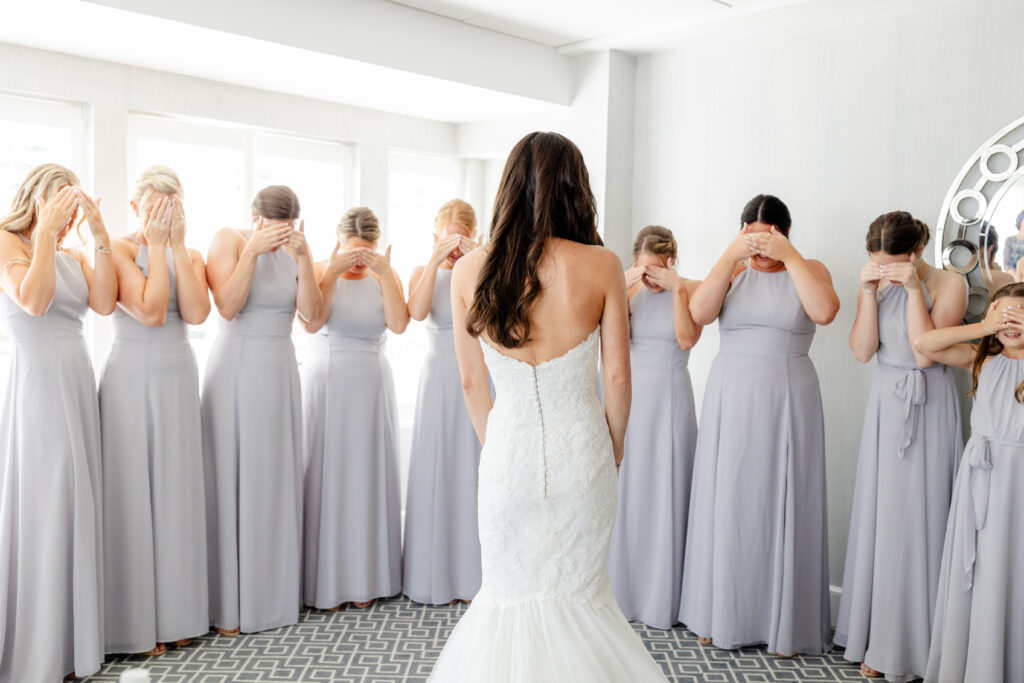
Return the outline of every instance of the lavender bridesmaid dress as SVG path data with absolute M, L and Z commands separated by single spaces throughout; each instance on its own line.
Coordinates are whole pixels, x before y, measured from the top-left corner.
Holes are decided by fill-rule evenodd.
M 928 664 L 925 679 L 926 683 L 996 682 L 1015 683 L 1024 679 L 1024 494 L 1024 406 L 1013 398 L 1017 387 L 1024 381 L 1024 362 L 999 355 L 991 357 L 981 371 L 971 417 L 972 434 L 964 451 L 954 487 L 952 505 L 945 538 Z
M 674 330 L 673 293 L 665 291 L 653 293 L 644 287 L 630 300 L 631 367 L 633 391 L 629 422 L 625 438 L 625 454 L 618 481 L 619 504 L 612 539 L 609 570 L 616 598 L 627 619 L 640 621 L 657 628 L 669 629 L 678 620 L 692 471 L 697 435 L 693 391 L 687 365 L 689 353 L 679 347 Z
M 435 280 L 431 310 L 426 325 L 430 347 L 420 379 L 412 441 L 407 494 L 403 562 L 404 594 L 414 601 L 429 604 L 444 604 L 454 599 L 471 599 L 481 587 L 480 543 L 477 522 L 477 473 L 481 447 L 466 409 L 454 344 L 450 287 L 452 270 L 439 268 Z
M 359 280 L 338 278 L 329 319 L 312 341 L 310 357 L 302 366 L 305 434 L 305 604 L 326 609 L 347 602 L 362 602 L 395 595 L 401 591 L 401 541 L 397 403 L 391 369 L 383 350 L 386 328 L 381 287 L 372 275 Z
M 831 648 L 823 417 L 818 377 L 808 354 L 816 327 L 804 311 L 788 271 L 770 273 L 748 268 L 735 277 L 719 315 L 720 349 L 709 374 L 697 441 L 679 620 L 700 636 L 712 638 L 715 646 L 730 649 L 765 643 L 768 651 L 786 655 L 800 653 L 819 654 Z
M 943 541 L 955 473 L 962 449 L 959 402 L 953 372 L 942 364 L 919 370 L 908 340 L 907 291 L 901 286 L 886 286 L 879 294 L 877 368 L 868 401 L 861 443 L 842 594 L 835 641 L 846 648 L 845 658 L 885 673 L 888 680 L 901 683 L 922 677 L 926 668 Z M 924 289 L 929 308 L 932 300 Z
M 80 265 L 75 258 L 61 251 L 56 254 L 56 290 L 45 316 L 30 316 L 5 294 L 0 294 L 0 311 L 14 345 L 0 429 L 0 614 L 0 683 L 59 683 L 71 670 L 84 677 L 97 671 L 103 661 L 102 576 L 102 528 L 100 428 L 95 378 L 83 334 L 83 319 L 88 309 L 88 287 Z
M 297 364 L 291 333 L 296 308 L 297 262 L 282 248 L 258 256 L 247 301 L 233 321 L 223 320 L 206 368 L 202 397 L 202 426 L 206 480 L 207 520 L 211 623 L 219 628 L 256 632 L 296 623 L 299 615 L 302 518 L 302 442 L 301 397 Z
M 165 322 L 161 327 L 145 326 L 119 307 L 114 312 L 115 340 L 103 372 L 100 387 L 104 493 L 104 540 L 106 651 L 114 653 L 150 651 L 158 642 L 172 642 L 201 635 L 209 630 L 205 503 L 198 373 L 196 363 L 178 307 L 173 255 L 166 249 L 170 294 Z M 139 244 L 135 264 L 148 276 L 148 244 Z

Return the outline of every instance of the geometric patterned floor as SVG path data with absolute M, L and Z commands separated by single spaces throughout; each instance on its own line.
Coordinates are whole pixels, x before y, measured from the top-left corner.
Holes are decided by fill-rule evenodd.
M 303 611 L 299 624 L 267 632 L 230 638 L 212 633 L 193 641 L 187 648 L 171 648 L 163 657 L 127 657 L 109 660 L 100 672 L 82 681 L 86 683 L 116 682 L 122 671 L 135 667 L 148 668 L 153 683 L 267 683 L 284 681 L 308 683 L 425 683 L 436 658 L 453 627 L 466 609 L 465 605 L 426 607 L 400 597 L 376 602 L 370 609 L 342 608 L 339 612 Z M 699 645 L 695 636 L 681 626 L 667 631 L 632 624 L 671 683 L 740 683 L 865 681 L 856 666 L 842 659 L 838 651 L 824 656 L 804 656 L 789 660 L 779 659 L 759 648 L 726 651 Z

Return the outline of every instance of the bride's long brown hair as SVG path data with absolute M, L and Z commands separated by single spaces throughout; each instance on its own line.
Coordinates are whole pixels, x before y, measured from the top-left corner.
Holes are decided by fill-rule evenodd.
M 466 328 L 473 337 L 484 333 L 497 344 L 507 348 L 519 348 L 530 338 L 529 311 L 542 289 L 537 270 L 549 237 L 556 237 L 585 244 L 602 245 L 598 232 L 596 204 L 589 182 L 589 175 L 580 152 L 574 143 L 558 133 L 533 132 L 520 140 L 513 149 L 506 163 L 496 197 L 489 239 L 489 252 L 479 274 L 473 301 L 466 318 Z

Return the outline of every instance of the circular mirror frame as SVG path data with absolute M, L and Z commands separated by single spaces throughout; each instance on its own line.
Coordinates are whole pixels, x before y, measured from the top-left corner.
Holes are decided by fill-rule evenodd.
M 952 250 L 969 246 L 961 244 L 965 240 L 976 247 L 975 254 L 986 250 L 987 245 L 981 244 L 982 226 L 990 223 L 995 210 L 1006 193 L 1024 174 L 1024 116 L 1005 127 L 985 142 L 967 161 L 949 188 L 936 224 L 935 263 L 955 272 L 960 272 L 967 278 L 969 289 L 968 309 L 965 322 L 978 322 L 984 315 L 989 295 L 984 270 L 988 268 L 987 258 L 976 259 L 969 269 L 956 267 L 950 260 Z M 972 199 L 977 206 L 971 215 L 966 216 L 961 212 L 967 199 Z M 992 159 L 1001 157 L 1006 160 L 1004 169 L 996 172 L 991 169 Z

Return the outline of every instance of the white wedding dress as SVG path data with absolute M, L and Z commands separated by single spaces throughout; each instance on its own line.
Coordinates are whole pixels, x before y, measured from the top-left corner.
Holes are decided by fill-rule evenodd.
M 599 333 L 598 329 L 566 354 L 534 366 L 505 355 L 481 341 L 487 365 L 496 390 L 496 400 L 488 418 L 485 444 L 480 457 L 478 503 L 483 585 L 448 640 L 430 677 L 431 683 L 595 683 L 666 682 L 665 677 L 617 606 L 608 575 L 609 544 L 617 505 L 617 487 L 611 439 L 603 410 L 594 391 Z

